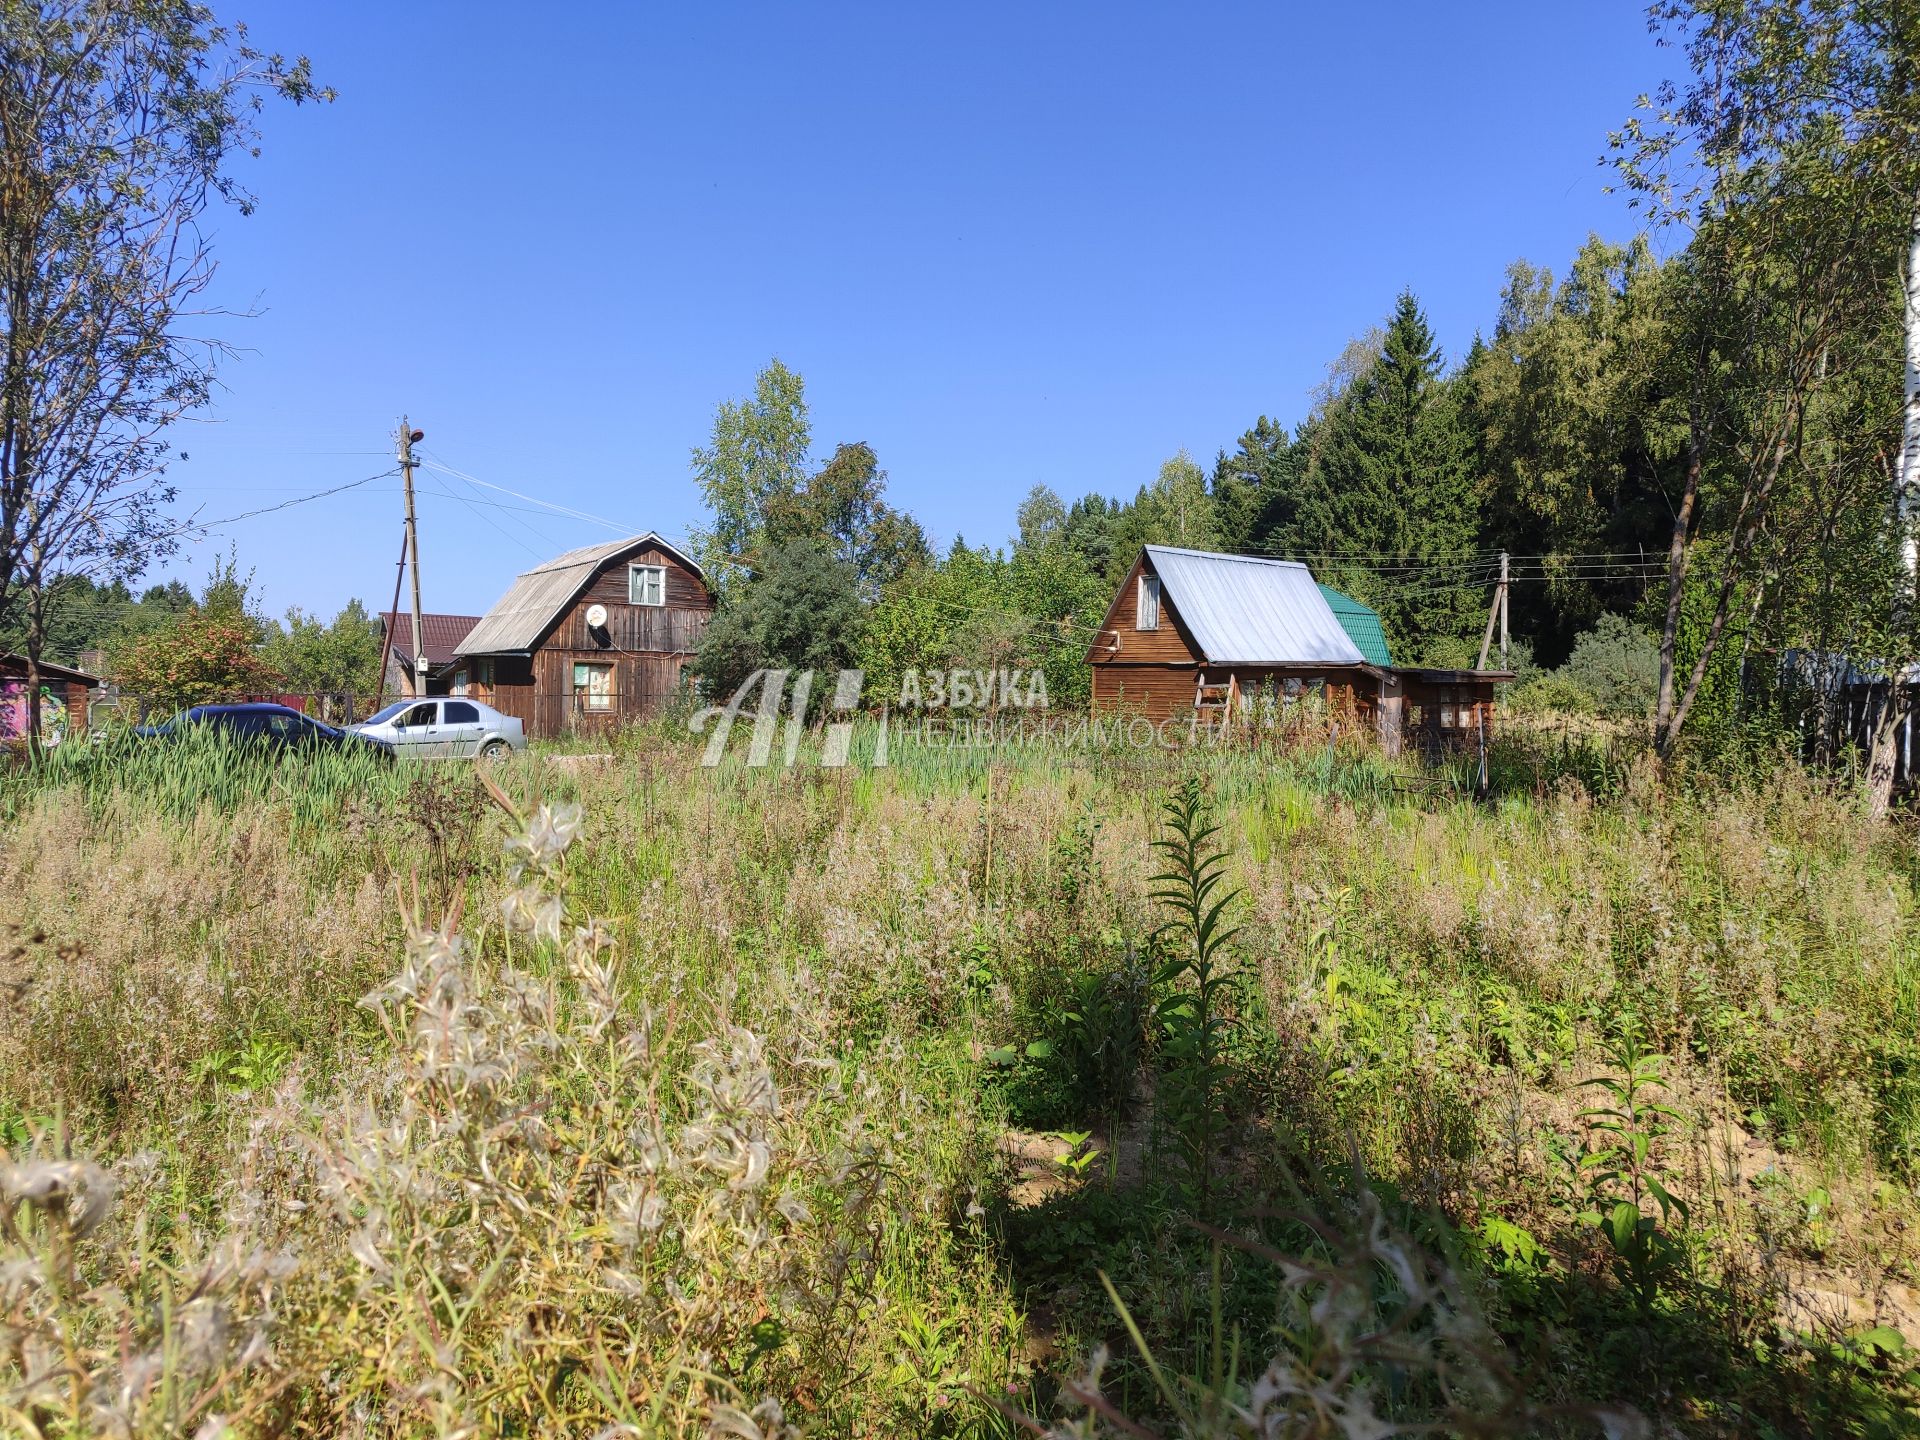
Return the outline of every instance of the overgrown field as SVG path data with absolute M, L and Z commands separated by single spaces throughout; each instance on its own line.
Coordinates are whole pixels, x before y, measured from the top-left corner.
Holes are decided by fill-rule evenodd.
M 497 800 L 466 767 L 327 773 L 213 757 L 73 756 L 0 792 L 0 1434 L 416 1436 L 1141 1434 L 1373 1436 L 1428 1422 L 1457 1434 L 1910 1434 L 1920 1322 L 1920 861 L 1910 829 L 1874 825 L 1796 770 L 1705 786 L 1576 749 L 1496 755 L 1491 800 L 1326 746 L 1085 755 L 894 748 L 889 768 L 701 768 L 698 742 L 643 729 L 606 762 L 533 754 L 497 770 Z

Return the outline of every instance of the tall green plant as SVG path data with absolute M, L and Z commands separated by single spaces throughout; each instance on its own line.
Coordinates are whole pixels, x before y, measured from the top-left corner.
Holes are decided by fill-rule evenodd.
M 1220 831 L 1198 778 L 1189 778 L 1165 805 L 1168 836 L 1152 843 L 1169 867 L 1153 877 L 1153 900 L 1169 908 L 1174 916 L 1155 934 L 1167 957 L 1155 978 L 1165 992 L 1155 1011 L 1162 1027 L 1165 1068 L 1160 1091 L 1161 1113 L 1186 1169 L 1185 1187 L 1189 1200 L 1203 1206 L 1209 1197 L 1217 1138 L 1222 1128 L 1221 1097 L 1227 1075 L 1226 1050 L 1234 1023 L 1227 1010 L 1236 979 L 1223 964 L 1226 947 L 1238 930 L 1225 922 L 1227 909 L 1242 892 L 1225 886 L 1226 851 L 1213 848 Z
M 1619 1039 L 1603 1052 L 1618 1075 L 1601 1075 L 1580 1084 L 1601 1091 L 1601 1103 L 1580 1113 L 1599 1139 L 1577 1162 L 1590 1201 L 1580 1220 L 1600 1231 L 1614 1254 L 1621 1277 L 1644 1316 L 1651 1314 L 1661 1280 L 1684 1260 L 1685 1244 L 1673 1233 L 1676 1222 L 1683 1227 L 1689 1216 L 1687 1203 L 1672 1193 L 1655 1148 L 1683 1118 L 1675 1108 L 1653 1097 L 1667 1087 L 1661 1071 L 1662 1057 L 1646 1048 L 1637 1017 L 1627 1015 Z

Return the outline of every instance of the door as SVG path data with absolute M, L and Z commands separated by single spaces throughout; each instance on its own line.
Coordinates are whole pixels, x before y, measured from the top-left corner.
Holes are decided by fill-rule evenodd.
M 424 701 L 411 707 L 393 721 L 397 754 L 403 758 L 423 759 L 434 758 L 435 746 L 439 743 L 438 728 L 440 701 Z
M 442 703 L 442 711 L 438 735 L 441 755 L 450 758 L 468 758 L 477 754 L 483 735 L 483 728 L 477 707 L 469 701 L 450 699 Z

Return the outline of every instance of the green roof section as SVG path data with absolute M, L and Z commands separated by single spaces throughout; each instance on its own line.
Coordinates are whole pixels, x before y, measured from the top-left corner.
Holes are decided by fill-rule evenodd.
M 1384 667 L 1392 666 L 1387 640 L 1377 613 L 1362 603 L 1321 582 L 1318 587 L 1338 622 L 1368 663 Z

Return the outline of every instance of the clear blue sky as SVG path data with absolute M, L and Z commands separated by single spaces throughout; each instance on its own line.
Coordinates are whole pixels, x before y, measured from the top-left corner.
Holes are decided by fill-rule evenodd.
M 1205 463 L 1263 413 L 1297 421 L 1328 360 L 1412 285 L 1451 358 L 1492 322 L 1504 268 L 1518 256 L 1561 269 L 1590 230 L 1621 239 L 1632 226 L 1598 162 L 1607 134 L 1674 64 L 1632 3 L 1165 4 L 565 5 L 277 0 L 248 6 L 257 41 L 307 53 L 340 99 L 324 108 L 268 108 L 263 159 L 241 163 L 260 210 L 214 217 L 225 302 L 258 306 L 206 421 L 182 429 L 181 507 L 219 518 L 378 471 L 402 410 L 427 432 L 427 454 L 482 479 L 631 525 L 681 535 L 702 513 L 687 461 L 721 399 L 743 394 L 773 354 L 806 376 L 817 448 L 865 439 L 935 540 L 1002 541 L 1029 486 L 1129 495 L 1182 447 Z M 195 582 L 230 539 L 275 614 L 293 604 L 329 615 L 352 595 L 385 606 L 401 533 L 398 481 L 235 524 L 167 568 Z M 421 483 L 426 606 L 479 612 L 534 558 L 613 533 L 577 520 L 459 502 L 520 502 L 427 472 Z

